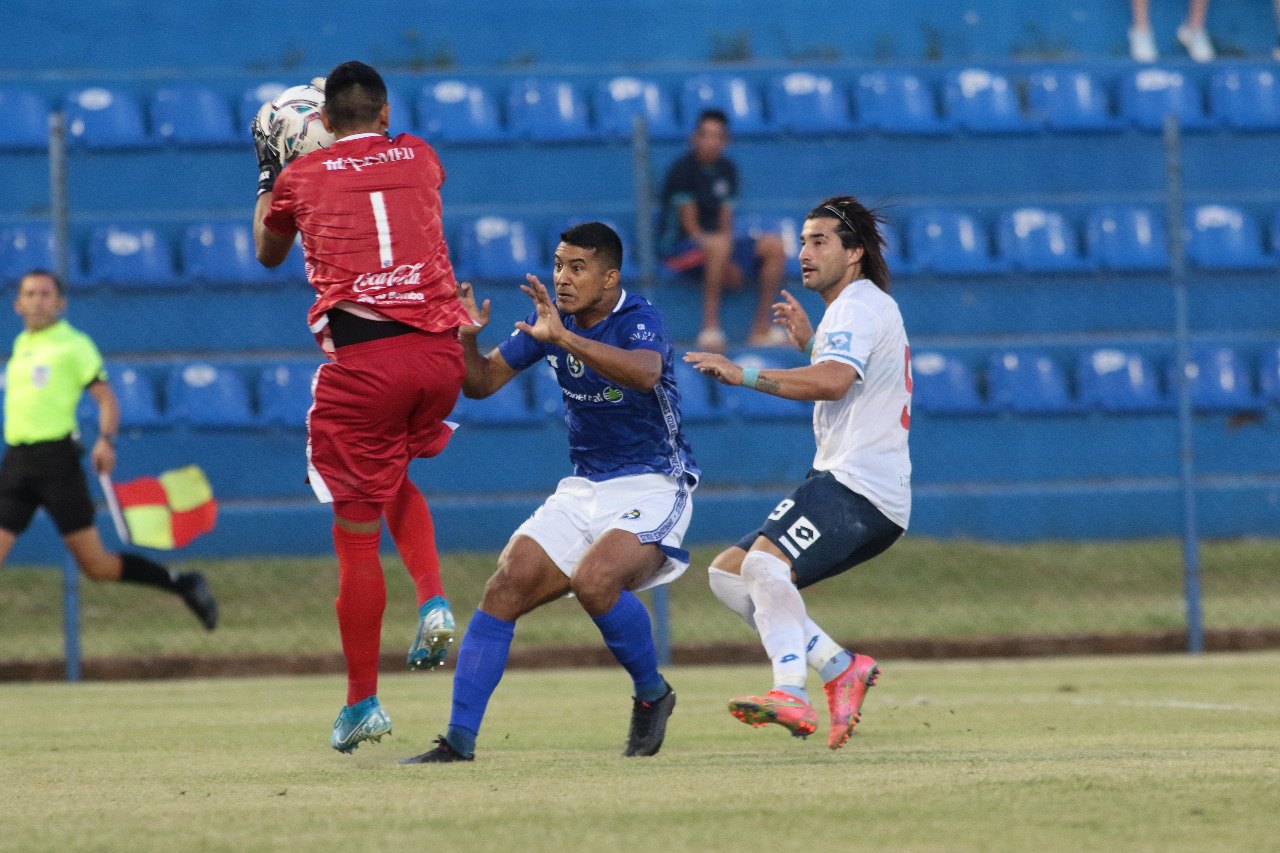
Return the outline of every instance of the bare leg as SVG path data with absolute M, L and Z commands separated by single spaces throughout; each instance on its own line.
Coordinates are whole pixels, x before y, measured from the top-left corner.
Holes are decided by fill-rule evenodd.
M 755 342 L 763 342 L 769 339 L 770 332 L 773 328 L 771 307 L 776 300 L 785 275 L 785 248 L 780 236 L 776 234 L 764 234 L 756 241 L 755 252 L 760 264 L 758 278 L 759 296 L 751 330 L 751 339 Z

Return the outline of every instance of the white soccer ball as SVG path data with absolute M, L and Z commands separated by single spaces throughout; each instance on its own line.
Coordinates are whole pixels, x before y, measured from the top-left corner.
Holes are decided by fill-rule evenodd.
M 324 92 L 314 82 L 288 88 L 271 101 L 263 105 L 254 119 L 257 128 L 275 140 L 282 166 L 308 153 L 327 147 L 335 141 L 335 137 L 325 129 L 320 117 L 320 111 L 324 101 Z

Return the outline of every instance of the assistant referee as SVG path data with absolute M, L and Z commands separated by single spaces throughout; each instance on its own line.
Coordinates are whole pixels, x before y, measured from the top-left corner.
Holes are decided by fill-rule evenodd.
M 61 318 L 67 304 L 63 285 L 52 272 L 36 269 L 22 276 L 14 308 L 26 327 L 17 337 L 5 371 L 4 438 L 8 448 L 0 462 L 0 568 L 4 564 L 18 536 L 26 529 L 38 507 L 45 507 L 82 572 L 94 581 L 122 581 L 158 587 L 178 595 L 210 631 L 217 626 L 218 604 L 201 572 L 178 573 L 138 554 L 107 552 L 94 525 L 95 510 L 80 461 L 83 449 L 79 442 L 75 411 L 82 392 L 87 390 L 99 408 L 99 434 L 89 457 L 95 472 L 111 474 L 116 460 L 114 447 L 119 421 L 119 407 L 108 380 L 101 355 L 91 339 Z

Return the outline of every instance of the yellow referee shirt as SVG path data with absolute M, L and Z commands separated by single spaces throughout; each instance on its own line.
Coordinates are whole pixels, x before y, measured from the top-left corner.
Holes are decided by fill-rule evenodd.
M 96 381 L 105 381 L 107 377 L 101 355 L 91 339 L 63 319 L 38 332 L 22 331 L 15 340 L 12 355 L 5 370 L 4 437 L 8 445 L 23 444 L 62 439 L 78 431 L 75 413 L 81 395 L 86 387 Z

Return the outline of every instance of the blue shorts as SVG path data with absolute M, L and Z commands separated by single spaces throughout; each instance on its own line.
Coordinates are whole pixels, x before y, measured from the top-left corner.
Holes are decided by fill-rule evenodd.
M 673 272 L 690 275 L 700 274 L 705 258 L 705 252 L 698 242 L 690 238 L 680 239 L 670 253 L 663 256 L 663 264 Z M 732 259 L 745 274 L 753 274 L 757 266 L 756 249 L 756 240 L 749 236 L 740 236 L 735 238 L 731 255 Z
M 843 572 L 878 555 L 890 547 L 903 534 L 903 529 L 888 518 L 866 498 L 843 485 L 829 472 L 811 471 L 806 480 L 771 512 L 763 525 L 738 541 L 738 548 L 749 550 L 761 534 L 790 557 L 799 589 Z

